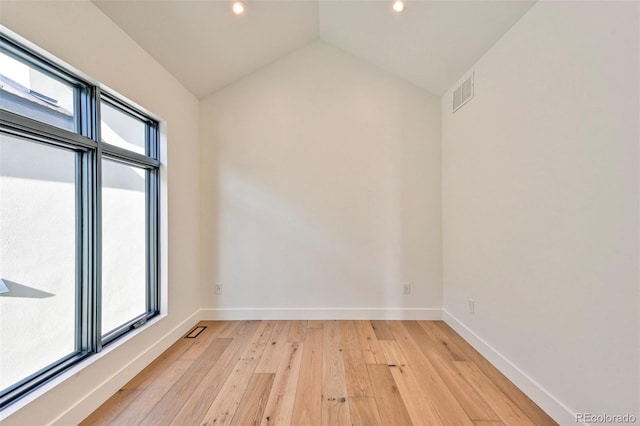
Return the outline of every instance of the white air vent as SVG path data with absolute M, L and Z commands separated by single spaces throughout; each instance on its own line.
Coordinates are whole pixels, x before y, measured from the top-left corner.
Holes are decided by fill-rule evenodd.
M 474 74 L 472 73 L 459 87 L 454 90 L 453 95 L 453 112 L 456 111 L 473 98 L 474 90 Z

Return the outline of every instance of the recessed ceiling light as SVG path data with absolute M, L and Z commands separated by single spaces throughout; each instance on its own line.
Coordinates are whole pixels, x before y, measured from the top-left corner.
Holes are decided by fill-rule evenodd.
M 392 8 L 395 12 L 399 13 L 403 12 L 405 8 L 405 4 L 404 0 L 394 0 L 392 7 Z
M 246 6 L 244 2 L 240 0 L 236 0 L 234 1 L 233 2 L 232 9 L 234 13 L 234 14 L 239 15 L 243 14 L 246 10 Z

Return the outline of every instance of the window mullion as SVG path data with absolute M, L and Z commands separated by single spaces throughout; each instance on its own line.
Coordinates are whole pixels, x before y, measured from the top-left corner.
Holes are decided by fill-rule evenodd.
M 83 254 L 87 247 L 87 243 L 85 233 L 85 218 L 86 214 L 85 205 L 85 189 L 84 167 L 83 163 L 87 153 L 79 152 L 76 155 L 76 171 L 75 175 L 76 201 L 76 241 L 75 245 L 76 255 L 76 323 L 75 335 L 76 341 L 75 348 L 77 352 L 86 351 L 88 346 L 85 338 L 84 313 L 86 304 L 85 295 L 86 281 L 84 272 L 86 269 L 86 258 Z
M 142 167 L 147 168 L 154 168 L 160 165 L 159 161 L 153 159 L 141 154 L 129 152 L 125 149 L 102 142 L 101 143 L 101 151 L 104 156 L 120 162 Z
M 145 232 L 146 232 L 146 257 L 147 261 L 146 268 L 146 312 L 155 311 L 154 302 L 153 286 L 151 284 L 154 279 L 154 263 L 153 259 L 154 231 L 154 216 L 153 212 L 154 208 L 154 200 L 155 198 L 153 192 L 154 184 L 152 180 L 153 172 L 152 170 L 146 170 L 146 177 L 145 199 L 146 207 L 146 220 L 147 224 Z
M 96 87 L 94 91 L 93 104 L 92 127 L 94 139 L 97 143 L 97 148 L 93 160 L 92 166 L 95 172 L 94 178 L 92 181 L 92 188 L 94 196 L 93 211 L 94 242 L 93 247 L 94 252 L 93 259 L 93 282 L 92 314 L 91 328 L 93 344 L 96 352 L 100 351 L 103 345 L 102 340 L 101 312 L 102 308 L 102 223 L 101 219 L 102 203 L 102 157 L 101 128 L 100 88 Z
M 37 140 L 50 144 L 73 148 L 77 147 L 82 148 L 95 148 L 95 142 L 82 135 L 52 126 L 5 110 L 0 110 L 0 123 L 5 133 Z

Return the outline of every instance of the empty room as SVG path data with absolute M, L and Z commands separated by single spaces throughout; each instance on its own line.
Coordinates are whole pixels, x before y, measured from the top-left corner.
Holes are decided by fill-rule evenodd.
M 0 0 L 0 422 L 4 425 L 469 425 L 640 424 L 640 3 L 636 1 L 220 0 Z

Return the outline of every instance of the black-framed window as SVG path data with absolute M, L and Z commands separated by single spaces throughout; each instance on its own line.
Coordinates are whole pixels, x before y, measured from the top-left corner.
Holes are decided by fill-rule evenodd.
M 159 313 L 159 232 L 160 162 L 158 122 L 114 93 L 108 92 L 27 48 L 0 32 L 0 348 L 0 409 L 4 408 L 147 321 Z

